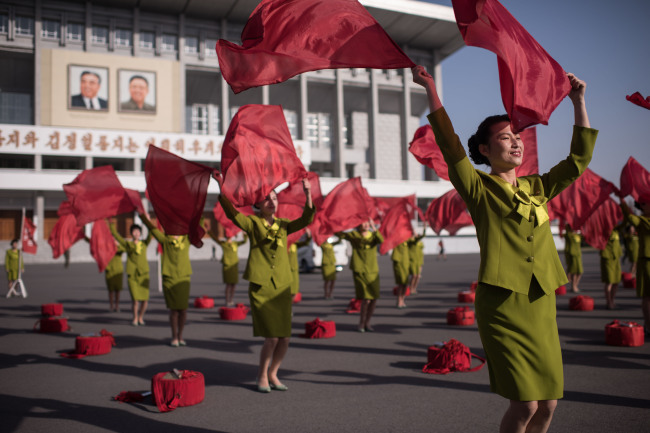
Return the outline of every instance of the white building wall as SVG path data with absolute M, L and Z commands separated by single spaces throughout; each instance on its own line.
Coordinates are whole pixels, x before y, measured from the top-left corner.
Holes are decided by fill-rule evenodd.
M 400 180 L 402 178 L 400 124 L 400 116 L 396 114 L 389 114 L 379 113 L 377 121 L 377 136 L 375 139 L 375 144 L 377 148 L 377 178 L 382 179 Z

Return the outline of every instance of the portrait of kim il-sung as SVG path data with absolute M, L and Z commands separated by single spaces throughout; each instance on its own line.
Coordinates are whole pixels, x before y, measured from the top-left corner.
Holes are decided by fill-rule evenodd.
M 97 67 L 93 66 L 68 65 L 68 109 L 94 111 L 107 111 L 109 103 L 108 98 L 109 93 L 108 88 L 108 68 Z
M 120 69 L 118 75 L 119 112 L 124 112 L 150 114 L 156 114 L 156 72 Z

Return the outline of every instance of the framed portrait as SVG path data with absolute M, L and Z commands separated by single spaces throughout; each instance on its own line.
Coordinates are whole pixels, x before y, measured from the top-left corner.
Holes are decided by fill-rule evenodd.
M 156 76 L 156 72 L 124 69 L 118 69 L 118 93 L 119 99 L 118 112 L 149 114 L 155 114 L 157 105 Z
M 83 110 L 91 112 L 103 112 L 108 111 L 109 103 L 109 79 L 109 72 L 108 68 L 92 66 L 74 65 L 68 65 L 68 110 Z

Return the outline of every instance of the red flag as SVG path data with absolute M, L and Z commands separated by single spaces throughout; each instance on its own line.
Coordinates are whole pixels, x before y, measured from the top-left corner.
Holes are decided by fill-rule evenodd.
M 208 185 L 214 169 L 198 163 L 186 160 L 162 149 L 150 145 L 145 162 L 145 175 L 148 195 L 158 220 L 164 229 L 165 235 L 188 235 L 191 243 L 198 248 L 203 245 L 202 238 L 205 232 L 200 223 L 206 201 Z
M 632 195 L 635 200 L 639 201 L 639 197 L 650 198 L 650 173 L 637 161 L 631 156 L 622 170 L 620 178 L 620 191 L 622 198 L 628 195 Z
M 470 216 L 467 212 L 467 208 L 464 202 L 456 190 L 451 190 L 443 195 L 432 201 L 427 209 L 425 216 L 431 228 L 438 234 L 445 228 L 452 236 L 462 227 L 473 224 Z
M 304 178 L 308 174 L 296 153 L 281 106 L 258 105 L 253 104 L 241 107 L 231 122 L 222 147 L 221 160 L 221 168 L 223 175 L 223 192 L 235 206 L 253 205 L 260 202 L 276 187 L 285 182 L 293 183 Z
M 83 227 L 79 227 L 74 214 L 70 213 L 61 215 L 51 232 L 47 243 L 51 246 L 53 253 L 53 258 L 55 259 L 62 255 L 66 251 L 76 242 L 84 238 L 84 231 Z M 59 210 L 61 211 L 61 206 Z
M 546 125 L 551 114 L 570 90 L 570 83 L 562 67 L 549 55 L 514 17 L 496 0 L 451 0 L 459 29 L 466 44 L 487 49 L 497 55 L 502 98 L 506 111 L 510 118 L 513 131 L 518 132 L 529 126 L 540 123 Z
M 520 132 L 520 135 L 524 148 L 522 164 L 520 166 L 515 168 L 516 176 L 521 177 L 539 173 L 537 144 L 536 127 L 531 127 Z
M 115 256 L 117 249 L 115 240 L 113 237 L 106 221 L 102 219 L 103 220 L 98 220 L 93 223 L 90 242 L 90 248 L 92 256 L 98 264 L 99 272 L 103 272 L 110 261 Z
M 634 104 L 650 110 L 650 96 L 649 96 L 644 99 L 642 95 L 638 92 L 635 92 L 634 94 L 626 96 L 626 99 Z
M 24 216 L 23 222 L 22 243 L 22 252 L 29 254 L 37 254 L 37 245 L 35 239 L 36 231 L 36 227 L 31 220 Z
M 445 180 L 449 180 L 448 169 L 447 165 L 437 144 L 431 126 L 427 124 L 417 129 L 414 135 L 413 139 L 409 145 L 409 150 L 420 163 L 434 170 L 438 177 Z
M 312 228 L 312 234 L 315 242 L 320 245 L 336 232 L 346 230 L 357 226 L 363 222 L 369 220 L 370 216 L 366 199 L 367 193 L 362 185 L 360 177 L 355 177 L 340 183 L 327 195 L 322 205 L 322 210 L 317 213 Z
M 109 218 L 117 215 L 135 210 L 142 212 L 142 205 L 139 199 L 139 194 L 134 191 L 130 193 L 123 188 L 112 166 L 103 166 L 82 171 L 71 183 L 62 186 L 68 198 L 69 204 L 80 226 L 101 219 Z M 137 202 L 133 201 L 138 194 Z
M 283 204 L 291 204 L 303 208 L 306 202 L 306 198 L 303 187 L 302 179 L 295 181 L 277 195 L 278 203 Z M 317 210 L 319 210 L 323 202 L 324 198 L 321 191 L 319 177 L 317 173 L 313 172 L 307 172 L 307 178 L 309 179 L 311 186 L 312 201 Z
M 375 68 L 380 69 L 411 68 L 416 65 L 409 59 L 361 4 L 355 0 L 307 0 L 297 1 L 275 0 L 263 0 L 251 14 L 242 32 L 242 47 L 222 39 L 217 42 L 216 50 L 222 74 L 235 93 L 258 86 L 282 82 L 303 72 L 325 69 L 346 68 Z
M 382 222 L 379 231 L 384 238 L 384 242 L 380 246 L 380 254 L 385 254 L 390 250 L 413 236 L 414 232 L 411 223 L 411 216 L 414 207 L 415 195 L 411 195 L 403 198 L 395 205 L 390 208 Z
M 604 250 L 606 246 L 611 233 L 614 228 L 622 219 L 623 215 L 619 205 L 612 198 L 607 198 L 601 205 L 592 212 L 581 228 L 582 233 L 587 243 L 597 249 Z
M 362 190 L 361 192 L 364 198 L 368 212 L 369 218 L 376 222 L 380 222 L 380 217 L 378 209 L 374 198 L 370 196 L 366 188 L 362 186 Z
M 602 178 L 589 169 L 586 169 L 584 173 L 574 182 L 557 196 L 551 200 L 554 213 L 562 220 L 569 224 L 573 230 L 577 230 L 581 228 L 584 223 L 589 217 L 603 202 L 607 200 L 611 193 L 618 190 L 613 184 Z
M 217 201 L 213 209 L 213 213 L 215 218 L 224 229 L 224 235 L 228 238 L 234 237 L 236 235 L 242 230 L 234 224 L 226 215 L 219 201 Z M 237 207 L 237 210 L 241 213 L 245 215 L 249 215 L 253 214 L 252 209 L 248 206 L 243 207 Z

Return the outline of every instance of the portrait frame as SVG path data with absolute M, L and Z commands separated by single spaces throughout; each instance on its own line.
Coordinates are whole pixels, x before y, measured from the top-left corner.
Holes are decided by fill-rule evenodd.
M 152 71 L 128 69 L 118 69 L 118 101 L 117 108 L 120 113 L 155 115 L 157 111 L 157 79 L 156 72 Z M 138 107 L 138 99 L 141 99 L 142 94 L 143 84 L 146 85 L 146 93 L 141 108 Z M 134 78 L 138 81 L 133 82 L 135 95 L 131 95 L 131 82 Z M 138 96 L 134 99 L 137 94 Z
M 93 112 L 108 112 L 110 103 L 109 94 L 109 68 L 105 67 L 88 65 L 68 64 L 67 91 L 67 110 Z M 99 104 L 99 108 L 87 108 L 84 101 L 81 89 L 82 85 L 82 76 L 88 73 L 99 78 L 99 87 L 95 95 Z

